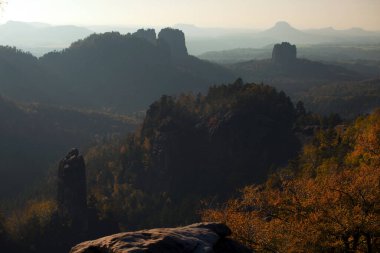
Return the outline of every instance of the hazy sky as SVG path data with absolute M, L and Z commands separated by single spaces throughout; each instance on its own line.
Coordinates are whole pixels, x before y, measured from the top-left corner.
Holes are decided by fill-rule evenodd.
M 61 24 L 96 25 L 102 24 L 111 25 L 145 25 L 163 26 L 181 23 L 194 24 L 198 26 L 211 27 L 268 28 L 278 21 L 284 20 L 298 28 L 318 28 L 330 26 L 340 29 L 354 27 L 361 27 L 371 30 L 380 30 L 380 0 L 7 0 L 1 16 L 1 23 L 9 20 L 32 21 Z

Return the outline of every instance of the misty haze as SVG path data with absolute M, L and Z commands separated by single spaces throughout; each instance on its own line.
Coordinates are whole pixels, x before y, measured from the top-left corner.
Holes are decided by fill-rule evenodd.
M 380 0 L 318 0 L 269 0 L 202 0 L 184 1 L 130 0 L 126 1 L 0 0 L 0 252 L 23 253 L 108 253 L 147 252 L 222 253 L 277 252 L 380 252 L 380 62 Z

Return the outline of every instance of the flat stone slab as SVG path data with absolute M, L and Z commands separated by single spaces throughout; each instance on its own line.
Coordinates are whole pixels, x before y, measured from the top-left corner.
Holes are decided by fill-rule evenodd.
M 101 238 L 96 240 L 83 242 L 77 245 L 71 249 L 70 253 L 146 253 L 156 253 L 160 252 L 177 253 L 222 253 L 226 252 L 235 253 L 247 253 L 251 251 L 239 244 L 227 238 L 231 233 L 230 229 L 226 225 L 218 223 L 199 223 L 191 225 L 177 228 L 162 228 L 122 233 L 117 234 Z

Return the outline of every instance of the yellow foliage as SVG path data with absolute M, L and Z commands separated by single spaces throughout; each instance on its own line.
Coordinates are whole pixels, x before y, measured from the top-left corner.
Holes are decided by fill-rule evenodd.
M 50 225 L 53 217 L 57 210 L 57 206 L 55 202 L 51 200 L 42 200 L 40 201 L 33 201 L 29 202 L 23 210 L 14 212 L 6 221 L 6 230 L 14 240 L 22 240 L 28 236 L 32 237 L 33 236 L 37 237 L 45 232 L 46 228 Z
M 377 110 L 372 114 L 365 118 L 361 118 L 356 121 L 354 128 L 356 131 L 355 138 L 355 142 L 353 148 L 353 152 L 347 157 L 347 161 L 355 165 L 360 164 L 371 165 L 376 166 L 380 165 L 380 110 Z
M 336 250 L 340 251 L 349 250 L 363 252 L 368 251 L 367 244 L 374 250 L 375 238 L 380 232 L 380 168 L 366 166 L 355 170 L 349 169 L 322 177 L 314 178 L 303 177 L 291 179 L 282 179 L 280 187 L 274 188 L 266 188 L 259 186 L 250 186 L 245 188 L 240 199 L 230 200 L 223 208 L 206 210 L 202 212 L 203 220 L 224 222 L 232 229 L 235 238 L 255 250 L 263 252 L 320 252 Z

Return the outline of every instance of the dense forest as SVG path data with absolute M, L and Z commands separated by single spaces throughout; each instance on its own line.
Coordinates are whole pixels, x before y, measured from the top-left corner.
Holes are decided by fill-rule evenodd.
M 105 138 L 110 138 L 114 135 L 120 135 L 135 128 L 138 121 L 130 117 L 103 113 L 35 104 L 30 105 L 24 104 L 0 97 L 0 136 L 1 140 L 0 145 L 0 199 L 8 198 L 12 198 L 26 190 L 29 191 L 32 184 L 37 183 L 41 178 L 47 174 L 48 168 L 54 164 L 61 157 L 62 153 L 75 146 L 84 148 Z
M 350 139 L 341 140 L 336 131 L 344 129 L 338 116 L 323 117 L 307 112 L 300 101 L 295 107 L 288 97 L 270 86 L 244 83 L 239 79 L 231 84 L 211 87 L 206 95 L 189 93 L 174 97 L 165 95 L 151 105 L 142 124 L 135 132 L 123 137 L 117 137 L 99 142 L 85 151 L 85 159 L 87 172 L 88 210 L 85 218 L 89 225 L 85 234 L 59 219 L 56 198 L 56 174 L 50 174 L 48 179 L 40 191 L 21 206 L 4 212 L 0 224 L 3 229 L 0 239 L 9 252 L 48 252 L 52 245 L 60 245 L 60 251 L 65 252 L 77 242 L 120 231 L 129 231 L 135 229 L 189 224 L 200 220 L 201 209 L 204 219 L 217 220 L 219 210 L 208 210 L 230 198 L 239 196 L 239 189 L 247 185 L 265 183 L 267 179 L 274 188 L 281 183 L 280 178 L 287 170 L 289 175 L 308 174 L 314 178 L 329 169 L 336 168 L 355 143 Z M 306 159 L 319 161 L 313 168 Z M 361 131 L 362 124 L 351 127 Z M 301 167 L 309 168 L 301 173 Z M 366 122 L 368 118 L 362 118 L 361 122 Z M 240 235 L 240 231 L 236 230 L 236 235 Z M 304 152 L 311 152 L 310 157 Z
M 292 131 L 296 115 L 295 110 L 288 97 L 268 86 L 254 85 L 245 85 L 239 80 L 231 85 L 211 88 L 206 96 L 183 95 L 177 98 L 165 96 L 151 105 L 140 130 L 126 139 L 115 148 L 117 160 L 99 162 L 98 158 L 111 153 L 102 148 L 91 150 L 91 157 L 98 162 L 93 162 L 89 159 L 89 173 L 102 173 L 89 189 L 93 188 L 95 198 L 98 202 L 99 207 L 105 214 L 108 206 L 116 206 L 121 202 L 127 203 L 133 194 L 125 195 L 124 188 L 140 192 L 148 198 L 152 197 L 152 204 L 137 199 L 136 207 L 121 207 L 113 214 L 123 226 L 160 226 L 171 224 L 187 223 L 196 219 L 195 211 L 200 199 L 210 197 L 223 199 L 236 189 L 250 182 L 263 182 L 269 170 L 285 164 L 289 158 L 294 157 L 300 145 Z M 138 213 L 139 202 L 145 208 L 152 208 L 153 213 Z M 159 197 L 167 200 L 156 203 L 163 206 L 153 207 Z M 114 186 L 104 190 L 105 182 Z M 127 217 L 130 211 L 138 216 Z
M 380 245 L 379 237 L 380 225 L 380 185 L 379 155 L 378 151 L 380 147 L 380 111 L 376 110 L 372 115 L 357 118 L 351 125 L 341 125 L 317 132 L 311 141 L 304 145 L 298 157 L 291 162 L 287 167 L 271 175 L 265 183 L 244 187 L 239 197 L 229 200 L 225 205 L 215 206 L 203 211 L 203 220 L 215 220 L 224 222 L 232 228 L 236 239 L 244 243 L 255 251 L 264 252 L 378 252 Z
M 136 132 L 125 137 L 102 142 L 89 149 L 86 154 L 89 199 L 88 204 L 92 214 L 89 218 L 94 229 L 87 236 L 102 233 L 148 227 L 187 224 L 199 219 L 197 212 L 202 207 L 202 201 L 220 201 L 232 196 L 235 190 L 247 184 L 264 182 L 269 172 L 280 166 L 285 166 L 289 158 L 294 158 L 300 146 L 293 129 L 297 116 L 297 112 L 290 100 L 285 94 L 265 85 L 245 84 L 238 79 L 234 84 L 211 87 L 206 95 L 197 95 L 189 94 L 176 97 L 164 96 L 150 106 L 143 124 Z M 56 219 L 55 186 L 45 185 L 49 192 L 42 192 L 40 197 L 28 203 L 18 211 L 13 211 L 7 215 L 4 225 L 10 247 L 20 247 L 27 252 L 40 252 L 44 250 L 46 240 L 53 243 L 56 237 L 61 237 L 63 250 L 81 237 L 72 238 Z M 46 181 L 55 184 L 53 178 Z M 71 234 L 76 235 L 72 230 Z
M 353 82 L 355 81 L 334 83 L 313 88 L 303 94 L 299 98 L 300 100 L 305 101 L 305 107 L 306 107 L 314 112 L 324 114 L 337 113 L 346 118 L 354 118 L 358 115 L 374 112 L 374 108 L 377 108 L 380 102 L 380 79 L 371 79 L 369 80 Z

